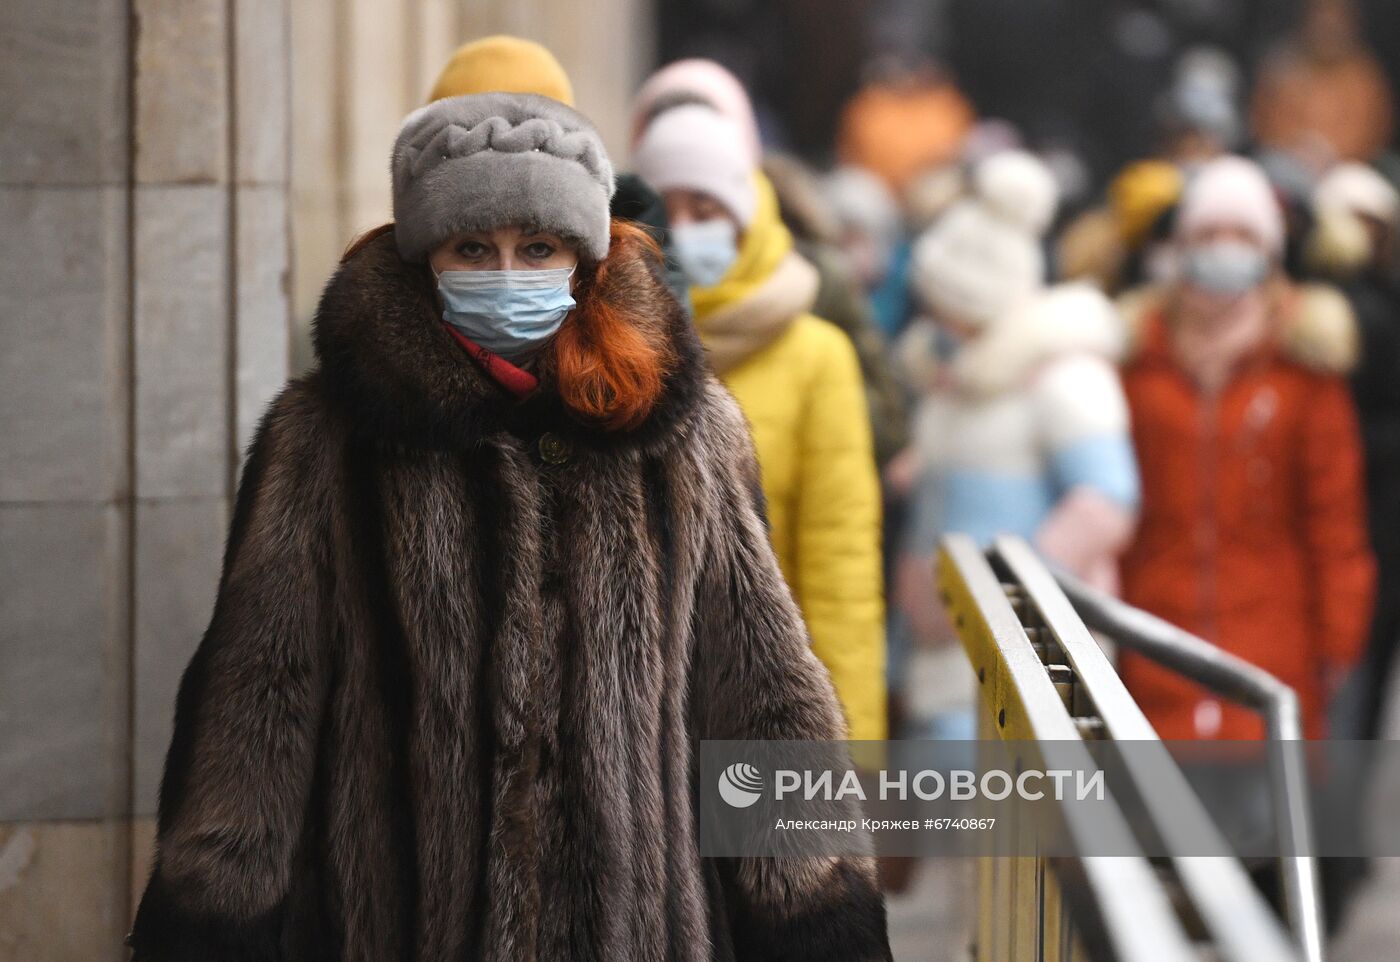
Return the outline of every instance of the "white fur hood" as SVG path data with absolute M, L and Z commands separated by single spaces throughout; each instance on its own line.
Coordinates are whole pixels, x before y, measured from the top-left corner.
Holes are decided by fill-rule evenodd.
M 1088 283 L 1069 283 L 1047 288 L 996 322 L 980 337 L 962 346 L 952 361 L 952 377 L 960 390 L 986 398 L 1021 386 L 1037 367 L 1066 354 L 1094 354 L 1116 364 L 1122 357 L 1126 343 L 1125 329 L 1113 305 L 1101 291 Z

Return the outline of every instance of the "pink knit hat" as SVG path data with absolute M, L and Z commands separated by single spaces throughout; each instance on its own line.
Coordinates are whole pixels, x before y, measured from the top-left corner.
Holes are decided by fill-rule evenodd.
M 1202 229 L 1223 226 L 1243 228 L 1253 234 L 1270 253 L 1277 255 L 1282 251 L 1285 238 L 1285 224 L 1279 201 L 1263 169 L 1254 162 L 1238 156 L 1226 156 L 1206 163 L 1186 185 L 1177 220 L 1177 237 L 1184 238 Z
M 748 228 L 754 218 L 758 200 L 753 181 L 754 168 L 748 144 L 739 128 L 732 120 L 707 106 L 688 104 L 663 111 L 647 126 L 634 149 L 633 160 L 635 172 L 660 193 L 677 188 L 696 191 L 713 197 L 729 210 L 742 227 Z
M 674 62 L 653 74 L 644 84 L 635 98 L 633 118 L 632 139 L 634 149 L 656 115 L 658 107 L 670 101 L 693 100 L 703 102 L 734 123 L 742 133 L 744 147 L 749 156 L 749 166 L 758 167 L 762 153 L 758 129 L 749 97 L 738 79 L 720 64 L 707 59 L 693 58 Z

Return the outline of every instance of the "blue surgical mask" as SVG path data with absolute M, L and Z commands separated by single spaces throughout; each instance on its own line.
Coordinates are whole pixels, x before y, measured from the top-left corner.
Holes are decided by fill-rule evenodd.
M 438 274 L 438 291 L 444 305 L 443 319 L 469 339 L 489 351 L 509 360 L 525 355 L 553 335 L 576 304 L 569 287 L 573 269 L 548 270 L 444 271 Z
M 1236 296 L 1246 293 L 1261 284 L 1269 275 L 1270 263 L 1268 256 L 1254 245 L 1238 240 L 1223 240 L 1193 246 L 1186 253 L 1182 266 L 1184 279 L 1204 291 L 1223 296 Z
M 738 257 L 737 229 L 731 220 L 720 218 L 682 224 L 671 229 L 675 257 L 684 275 L 692 286 L 702 288 L 712 287 L 722 279 Z

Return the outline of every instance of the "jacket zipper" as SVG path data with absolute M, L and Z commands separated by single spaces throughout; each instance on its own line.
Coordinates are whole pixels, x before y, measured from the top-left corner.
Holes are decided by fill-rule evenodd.
M 1218 392 L 1205 396 L 1198 406 L 1199 450 L 1202 465 L 1201 478 L 1203 485 L 1201 496 L 1202 518 L 1196 534 L 1199 578 L 1198 593 L 1198 623 L 1201 636 L 1218 645 L 1216 610 L 1218 599 L 1218 556 L 1219 538 L 1217 485 L 1219 472 L 1220 396 Z
M 1218 530 L 1216 485 L 1218 480 L 1219 394 L 1203 395 L 1197 409 L 1198 420 L 1201 493 L 1201 518 L 1196 531 L 1197 550 L 1200 578 L 1198 593 L 1198 622 L 1203 636 L 1214 642 L 1215 621 L 1214 610 L 1216 599 Z

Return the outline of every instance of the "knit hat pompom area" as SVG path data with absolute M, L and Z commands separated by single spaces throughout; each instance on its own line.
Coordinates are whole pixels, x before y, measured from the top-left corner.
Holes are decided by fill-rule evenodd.
M 458 48 L 437 79 L 428 98 L 430 102 L 450 97 L 493 92 L 534 93 L 549 97 L 570 106 L 574 104 L 572 85 L 566 72 L 552 53 L 539 43 L 514 36 L 496 35 L 469 42 Z
M 745 229 L 752 223 L 759 202 L 752 182 L 755 166 L 745 132 L 738 124 L 715 109 L 698 104 L 686 104 L 661 112 L 643 132 L 635 148 L 634 161 L 636 172 L 659 192 L 676 189 L 691 190 L 711 196 L 725 207 Z
M 1054 179 L 1048 167 L 1031 153 L 1013 150 L 996 154 L 979 164 L 972 174 L 970 195 L 957 203 L 920 237 L 913 250 L 912 280 L 917 293 L 929 309 L 969 325 L 984 327 L 995 323 L 1045 284 L 1046 266 L 1040 239 L 1054 218 L 1059 199 Z
M 1047 268 L 1038 239 L 1017 228 L 976 200 L 963 200 L 946 213 L 914 245 L 912 256 L 912 284 L 924 304 L 937 314 L 977 328 L 990 326 L 1043 286 Z
M 400 256 L 407 262 L 421 262 L 442 242 L 462 232 L 521 225 L 555 233 L 578 244 L 581 252 L 597 262 L 606 258 L 609 247 L 609 203 L 614 190 L 614 171 L 598 133 L 585 117 L 556 100 L 535 94 L 490 93 L 445 98 L 418 109 L 405 119 L 395 144 L 391 163 L 395 233 Z
M 1178 239 L 1185 239 L 1203 229 L 1222 226 L 1240 228 L 1252 234 L 1269 253 L 1277 256 L 1283 251 L 1286 230 L 1283 212 L 1277 196 L 1263 168 L 1255 162 L 1239 156 L 1223 156 L 1205 164 L 1186 185 L 1176 224 Z
M 973 189 L 984 205 L 998 216 L 1028 234 L 1039 236 L 1049 228 L 1055 217 L 1059 203 L 1059 192 L 1053 174 L 1047 165 L 1033 154 L 1020 150 L 1006 150 L 993 155 L 978 165 L 973 174 Z

